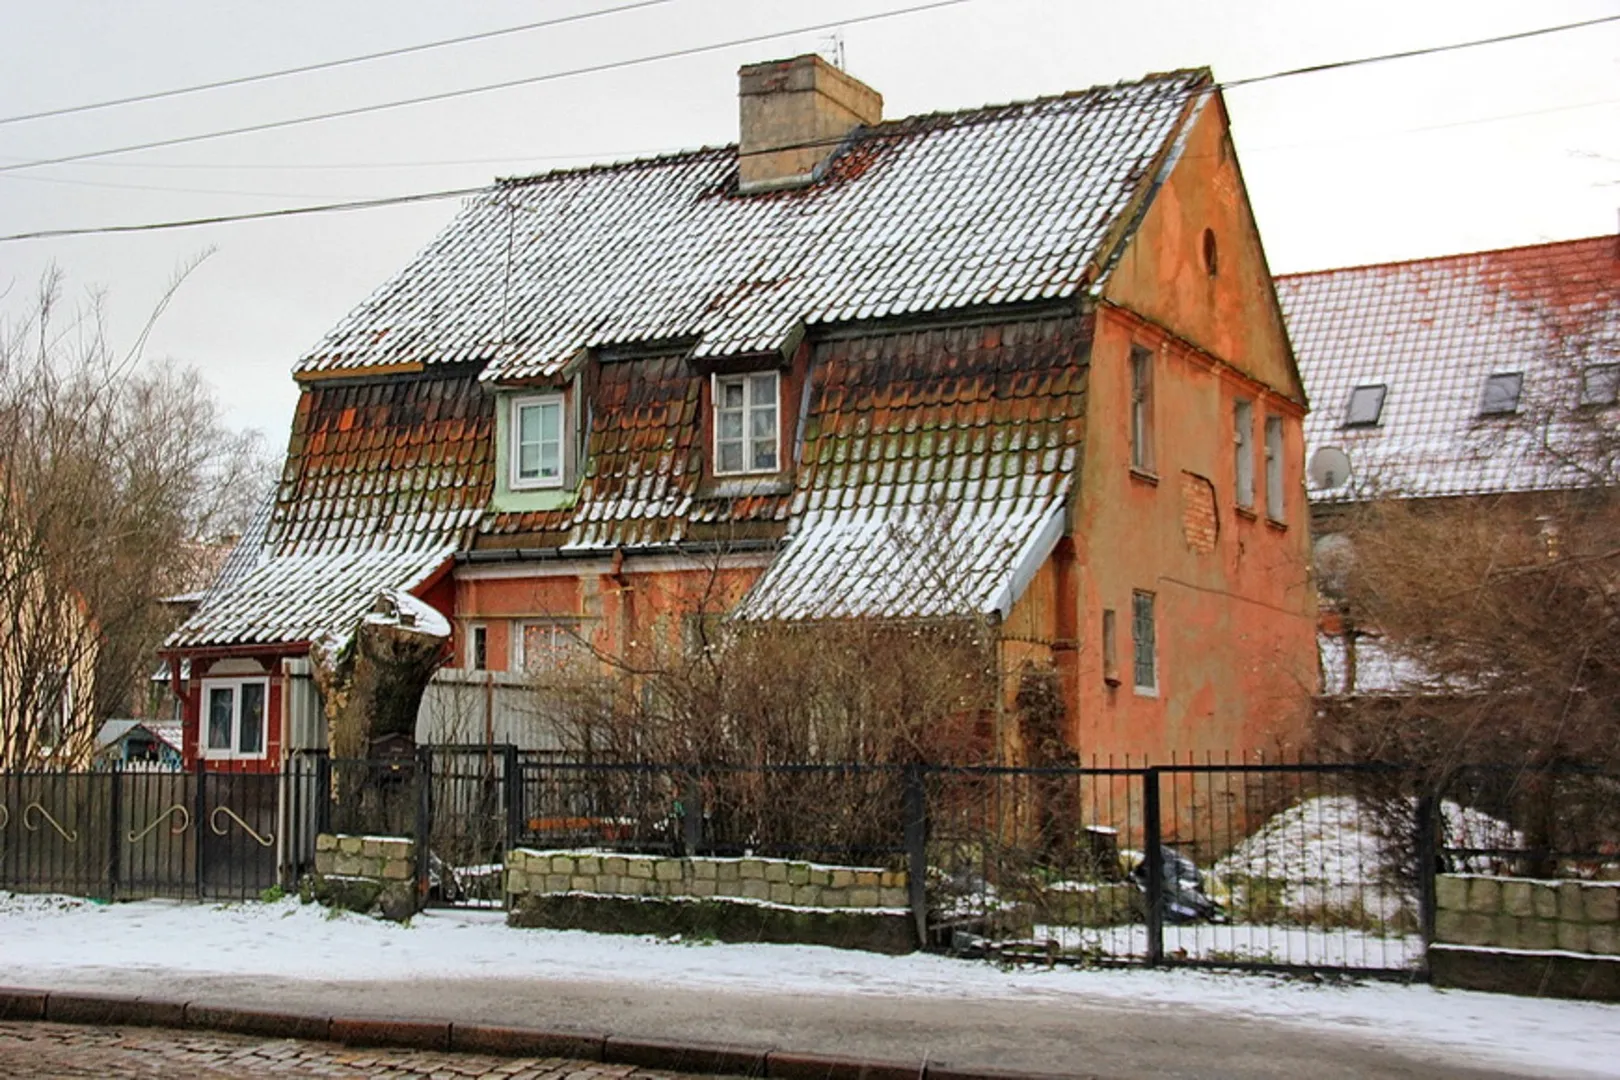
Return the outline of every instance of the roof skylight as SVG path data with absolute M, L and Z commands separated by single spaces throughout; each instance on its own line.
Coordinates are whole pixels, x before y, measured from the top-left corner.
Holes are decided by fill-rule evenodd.
M 1480 410 L 1481 416 L 1513 414 L 1517 411 L 1522 383 L 1522 372 L 1492 374 L 1487 378 Z
M 1387 392 L 1387 384 L 1370 384 L 1356 387 L 1352 392 L 1345 421 L 1345 427 L 1364 427 L 1377 426 L 1380 422 L 1382 409 Z
M 1615 405 L 1620 398 L 1620 363 L 1601 363 L 1587 366 L 1582 372 L 1580 404 L 1584 406 Z

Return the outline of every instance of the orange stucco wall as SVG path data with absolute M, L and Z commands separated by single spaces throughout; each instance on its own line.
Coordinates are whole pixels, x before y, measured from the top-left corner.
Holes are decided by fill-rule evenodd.
M 1081 567 L 1075 599 L 1079 609 L 1078 695 L 1072 733 L 1082 755 L 1128 755 L 1158 761 L 1299 747 L 1317 677 L 1306 496 L 1303 481 L 1303 397 L 1218 101 L 1201 113 L 1181 160 L 1157 197 L 1105 290 L 1092 349 L 1087 450 L 1073 524 Z M 1151 471 L 1132 471 L 1130 453 L 1132 348 L 1148 349 L 1153 367 Z M 1132 597 L 1137 590 L 1154 594 L 1159 687 L 1151 694 L 1135 690 L 1132 667 Z M 1253 403 L 1254 512 L 1237 507 L 1233 409 L 1239 398 Z M 1282 420 L 1284 507 L 1266 507 L 1265 422 L 1270 415 Z M 1115 611 L 1118 684 L 1105 680 L 1100 646 L 1104 610 Z M 1215 236 L 1216 266 L 1211 274 L 1205 260 L 1205 229 Z

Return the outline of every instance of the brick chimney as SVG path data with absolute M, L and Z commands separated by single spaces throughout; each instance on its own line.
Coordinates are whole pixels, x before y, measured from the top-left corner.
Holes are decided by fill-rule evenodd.
M 844 135 L 860 126 L 878 124 L 882 118 L 882 95 L 814 54 L 785 60 L 746 65 L 739 70 L 740 90 L 739 191 L 749 193 L 811 184 Z

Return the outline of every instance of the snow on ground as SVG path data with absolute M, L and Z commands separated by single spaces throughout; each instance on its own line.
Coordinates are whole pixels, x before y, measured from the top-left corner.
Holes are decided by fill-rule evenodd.
M 636 937 L 506 928 L 499 912 L 428 912 L 402 927 L 289 901 L 211 906 L 160 901 L 106 905 L 68 898 L 0 894 L 0 984 L 49 985 L 53 973 L 90 968 L 335 980 L 391 979 L 428 970 L 438 977 L 590 980 L 719 989 L 781 996 L 809 994 L 1015 999 L 1036 1004 L 1195 1009 L 1398 1044 L 1543 1075 L 1612 1076 L 1620 1059 L 1620 1006 L 1509 997 L 1384 983 L 1326 985 L 1254 975 L 1149 970 L 1003 969 L 987 964 L 922 954 L 896 958 L 813 946 L 703 944 Z

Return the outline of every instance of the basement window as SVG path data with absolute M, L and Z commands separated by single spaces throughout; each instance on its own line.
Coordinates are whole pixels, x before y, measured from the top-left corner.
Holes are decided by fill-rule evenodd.
M 1349 401 L 1344 427 L 1374 427 L 1380 425 L 1382 408 L 1387 394 L 1387 384 L 1368 384 L 1355 387 Z
M 1515 372 L 1494 374 L 1489 376 L 1486 381 L 1480 411 L 1480 416 L 1509 415 L 1517 412 L 1522 384 L 1522 374 Z

